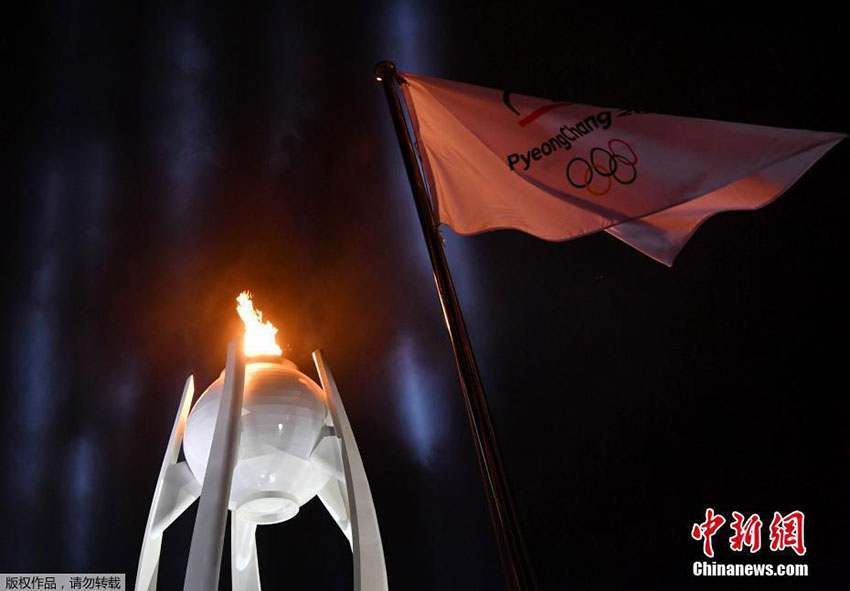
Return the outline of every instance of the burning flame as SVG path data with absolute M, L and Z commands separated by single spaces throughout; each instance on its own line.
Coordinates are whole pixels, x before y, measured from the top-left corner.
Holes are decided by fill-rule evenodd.
M 281 355 L 282 351 L 276 342 L 275 336 L 279 330 L 270 322 L 262 320 L 262 311 L 254 309 L 251 292 L 243 291 L 236 299 L 238 304 L 236 309 L 245 326 L 244 350 L 246 357 L 269 355 Z

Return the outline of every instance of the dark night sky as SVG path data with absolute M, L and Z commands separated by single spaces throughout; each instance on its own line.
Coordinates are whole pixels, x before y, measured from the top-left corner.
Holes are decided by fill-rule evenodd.
M 0 572 L 125 572 L 133 579 L 150 498 L 183 381 L 189 373 L 204 387 L 223 367 L 225 342 L 238 332 L 233 297 L 250 288 L 302 369 L 313 376 L 309 353 L 319 345 L 327 352 L 355 429 L 376 499 L 392 589 L 500 590 L 501 577 L 445 328 L 382 90 L 371 75 L 375 62 L 389 57 L 405 70 L 570 101 L 777 126 L 849 132 L 845 19 L 808 3 L 793 11 L 747 15 L 708 4 L 673 13 L 582 2 L 537 9 L 521 3 L 474 6 L 448 1 L 368 4 L 299 3 L 248 9 L 239 5 L 122 8 L 83 2 L 52 3 L 6 23 L 7 108 L 3 139 L 12 152 L 5 175 L 0 440 Z M 850 448 L 848 421 L 846 244 L 848 144 L 836 147 L 781 199 L 759 212 L 722 214 L 703 226 L 670 270 L 603 234 L 555 245 L 509 230 L 463 239 L 445 230 L 446 244 L 525 526 L 535 569 L 542 589 L 705 588 L 849 588 Z M 806 512 L 809 580 L 696 580 L 689 572 L 701 549 L 688 533 L 708 505 L 724 513 Z M 350 589 L 349 546 L 316 500 L 289 523 L 259 529 L 259 556 L 265 588 Z M 192 522 L 193 510 L 166 533 L 159 589 L 180 589 Z M 774 553 L 735 557 L 724 546 L 719 561 L 798 562 Z

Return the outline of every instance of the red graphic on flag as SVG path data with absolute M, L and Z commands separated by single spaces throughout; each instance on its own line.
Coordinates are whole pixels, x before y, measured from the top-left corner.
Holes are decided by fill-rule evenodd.
M 745 546 L 750 548 L 750 553 L 754 553 L 758 552 L 761 546 L 761 536 L 762 522 L 758 514 L 752 514 L 745 522 L 743 514 L 733 510 L 733 520 L 730 525 L 735 533 L 730 539 L 730 546 L 733 551 L 741 552 Z
M 779 512 L 775 512 L 773 519 L 770 525 L 770 549 L 773 551 L 780 551 L 790 548 L 799 556 L 803 556 L 806 552 L 804 540 L 804 513 L 798 510 L 790 513 L 783 517 Z
M 716 532 L 727 520 L 721 515 L 716 515 L 712 508 L 707 508 L 705 512 L 705 521 L 700 524 L 694 524 L 691 533 L 691 537 L 696 540 L 703 540 L 703 552 L 708 557 L 714 557 L 714 552 L 712 544 L 712 538 Z

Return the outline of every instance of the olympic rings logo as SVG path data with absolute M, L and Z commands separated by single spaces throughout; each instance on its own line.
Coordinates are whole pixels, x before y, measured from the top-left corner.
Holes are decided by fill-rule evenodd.
M 594 147 L 590 152 L 589 161 L 581 157 L 577 157 L 570 160 L 566 167 L 566 176 L 569 183 L 574 187 L 580 189 L 586 188 L 590 193 L 597 196 L 606 194 L 612 188 L 612 179 L 623 185 L 633 184 L 638 175 L 636 165 L 638 161 L 638 156 L 634 150 L 625 140 L 613 138 L 607 142 L 608 149 Z M 596 174 L 602 179 L 607 179 L 607 184 L 602 188 L 592 186 Z M 628 155 L 617 151 L 617 147 L 622 152 L 628 151 Z

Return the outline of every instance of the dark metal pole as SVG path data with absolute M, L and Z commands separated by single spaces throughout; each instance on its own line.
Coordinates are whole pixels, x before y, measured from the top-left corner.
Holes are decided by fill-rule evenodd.
M 510 589 L 526 591 L 534 588 L 531 566 L 523 539 L 505 468 L 502 461 L 496 436 L 489 412 L 478 369 L 438 231 L 438 223 L 434 215 L 412 137 L 405 118 L 403 98 L 399 94 L 397 69 L 391 61 L 381 61 L 375 68 L 376 79 L 382 82 L 389 105 L 427 247 L 455 358 L 492 522 L 496 535 L 506 581 Z

